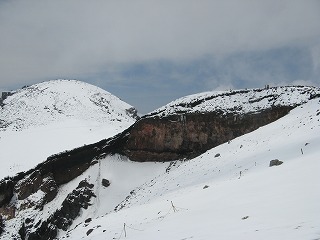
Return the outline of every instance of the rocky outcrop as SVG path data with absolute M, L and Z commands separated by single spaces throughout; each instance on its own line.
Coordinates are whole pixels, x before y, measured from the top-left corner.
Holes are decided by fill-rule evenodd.
M 97 163 L 96 159 L 112 152 L 110 146 L 115 145 L 110 143 L 115 141 L 113 137 L 108 140 L 103 140 L 97 143 L 85 146 L 50 156 L 47 160 L 26 172 L 22 172 L 13 177 L 8 177 L 0 181 L 0 214 L 2 209 L 8 208 L 8 205 L 15 193 L 19 200 L 23 200 L 40 190 L 43 192 L 45 199 L 45 203 L 50 201 L 55 197 L 58 187 L 63 184 L 67 183 L 80 175 L 92 165 Z
M 28 208 L 40 213 L 46 204 L 53 200 L 56 196 L 60 185 L 64 184 L 77 177 L 92 165 L 97 163 L 96 159 L 104 152 L 103 148 L 108 142 L 106 139 L 95 144 L 89 145 L 69 151 L 51 156 L 44 162 L 32 169 L 26 172 L 22 172 L 13 177 L 8 177 L 0 182 L 0 216 L 4 221 L 4 225 L 7 220 L 15 218 L 17 213 Z M 30 219 L 26 219 L 22 225 L 19 232 L 19 239 L 54 239 L 57 233 L 58 229 L 67 229 L 79 213 L 81 208 L 87 208 L 90 204 L 90 199 L 94 196 L 93 189 L 93 185 L 83 180 L 75 190 L 66 197 L 61 206 L 48 220 L 40 222 L 34 222 Z M 8 239 L 14 238 L 10 235 Z
M 60 229 L 65 230 L 71 225 L 73 220 L 79 215 L 81 208 L 87 209 L 90 205 L 90 199 L 97 196 L 93 193 L 93 189 L 94 185 L 88 183 L 85 179 L 79 183 L 78 187 L 69 194 L 63 202 L 61 208 L 55 212 L 51 218 L 50 217 L 51 222 L 55 225 Z
M 40 190 L 45 193 L 44 199 L 44 203 L 46 203 L 50 202 L 54 199 L 58 192 L 58 186 L 56 182 L 51 174 L 47 174 L 49 175 L 43 179 L 42 184 L 40 187 Z
M 263 89 L 251 89 L 233 90 L 221 92 L 208 92 L 187 96 L 176 100 L 154 111 L 143 117 L 130 128 L 122 140 L 117 143 L 121 145 L 117 151 L 127 156 L 132 160 L 139 161 L 167 161 L 184 158 L 191 158 L 200 154 L 211 148 L 254 130 L 262 126 L 270 123 L 284 116 L 292 109 L 320 95 L 320 89 L 315 87 L 293 86 L 285 86 L 281 87 L 267 87 Z
M 47 240 L 54 239 L 57 235 L 58 229 L 67 230 L 72 223 L 75 218 L 79 215 L 81 208 L 87 209 L 90 204 L 91 198 L 96 196 L 93 192 L 93 185 L 84 180 L 79 183 L 78 187 L 68 194 L 64 201 L 62 202 L 62 206 L 47 219 L 44 221 L 40 221 L 36 222 L 32 219 L 28 218 L 24 221 L 19 231 L 20 239 L 37 240 Z
M 126 137 L 127 138 L 122 147 L 122 154 L 128 156 L 131 160 L 138 161 L 167 161 L 185 158 L 191 158 L 203 153 L 207 150 L 242 135 L 250 132 L 262 126 L 272 122 L 282 117 L 288 113 L 292 107 L 285 107 L 276 107 L 256 113 L 241 115 L 232 115 L 234 114 L 223 115 L 218 112 L 214 112 L 203 114 L 199 113 L 175 115 L 161 118 L 159 117 L 150 117 L 144 118 L 137 122 Z
M 279 166 L 279 165 L 283 164 L 283 162 L 277 159 L 273 159 L 275 160 L 271 160 L 269 164 L 269 167 L 275 166 Z
M 37 192 L 41 185 L 43 180 L 41 175 L 39 171 L 37 170 L 19 181 L 15 184 L 14 191 L 17 195 L 18 199 L 21 200 L 25 199 L 35 192 Z
M 14 182 L 7 178 L 0 181 L 0 207 L 6 203 L 8 203 L 11 199 L 13 195 Z

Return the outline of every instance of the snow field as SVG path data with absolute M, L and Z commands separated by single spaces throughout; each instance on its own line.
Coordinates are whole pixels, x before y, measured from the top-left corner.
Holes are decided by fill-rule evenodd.
M 135 188 L 135 195 L 123 202 L 125 208 L 94 219 L 88 224 L 81 223 L 78 227 L 68 233 L 68 239 L 163 239 L 316 239 L 320 237 L 320 220 L 319 216 L 320 208 L 320 175 L 318 174 L 320 167 L 319 151 L 320 147 L 320 107 L 319 100 L 315 99 L 293 110 L 286 116 L 273 123 L 210 150 L 198 157 L 189 161 L 182 162 L 178 161 L 168 173 L 164 171 L 154 178 Z M 269 161 L 276 158 L 284 162 L 281 166 L 269 167 Z M 108 204 L 108 196 L 103 201 L 100 197 L 100 203 Z M 67 235 L 60 235 L 60 239 L 65 239 Z M 94 230 L 87 236 L 88 229 Z M 171 201 L 176 210 L 172 208 Z M 220 157 L 215 157 L 218 152 Z
M 42 126 L 33 127 L 20 131 L 10 131 L 0 132 L 0 157 L 2 166 L 0 170 L 0 177 L 12 176 L 21 171 L 26 171 L 47 159 L 50 155 L 67 150 L 70 150 L 82 146 L 86 144 L 90 144 L 115 135 L 130 126 L 130 122 L 122 123 L 124 122 L 104 123 L 74 119 L 70 119 L 61 122 L 57 122 Z

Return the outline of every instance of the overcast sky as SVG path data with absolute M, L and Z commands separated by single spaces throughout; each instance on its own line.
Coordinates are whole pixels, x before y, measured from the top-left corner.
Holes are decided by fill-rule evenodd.
M 0 90 L 18 89 L 23 86 L 52 79 L 77 79 L 99 86 L 138 108 L 139 112 L 146 113 L 179 97 L 201 91 L 262 87 L 266 84 L 275 85 L 302 84 L 320 86 L 320 1 L 268 0 L 264 1 L 164 0 L 113 0 L 53 0 L 0 0 Z

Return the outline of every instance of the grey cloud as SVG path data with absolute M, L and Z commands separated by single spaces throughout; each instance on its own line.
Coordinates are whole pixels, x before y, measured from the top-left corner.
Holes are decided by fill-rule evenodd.
M 245 51 L 260 51 L 287 46 L 305 46 L 313 48 L 319 44 L 320 30 L 319 2 L 315 1 L 206 1 L 176 0 L 153 1 L 148 0 L 126 1 L 104 1 L 100 0 L 90 1 L 79 0 L 67 1 L 58 0 L 54 1 L 17 0 L 2 2 L 0 9 L 0 30 L 1 34 L 0 45 L 0 77 L 1 85 L 5 86 L 12 81 L 37 81 L 41 79 L 95 73 L 115 64 L 146 62 L 159 59 L 178 62 L 187 61 L 209 55 L 223 58 L 227 55 Z
M 93 76 L 92 79 L 100 79 L 98 85 L 114 93 L 126 101 L 138 107 L 140 111 L 145 113 L 152 110 L 177 98 L 186 95 L 204 91 L 263 87 L 267 84 L 272 86 L 279 85 L 305 84 L 310 85 L 320 86 L 319 77 L 314 77 L 312 61 L 308 48 L 304 47 L 298 48 L 282 48 L 265 51 L 259 51 L 239 53 L 221 57 L 206 56 L 202 58 L 179 62 L 165 60 L 159 61 L 152 61 L 143 64 L 139 63 L 135 64 L 119 64 L 111 71 L 107 71 L 100 76 Z

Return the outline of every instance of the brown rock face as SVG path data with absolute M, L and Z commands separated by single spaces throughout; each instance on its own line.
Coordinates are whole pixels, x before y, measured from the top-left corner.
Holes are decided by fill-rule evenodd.
M 128 156 L 131 160 L 140 161 L 168 161 L 180 158 L 188 158 L 196 156 L 216 146 L 226 142 L 244 134 L 248 133 L 262 126 L 272 122 L 287 114 L 292 107 L 275 107 L 277 108 L 268 109 L 261 112 L 243 115 L 222 115 L 216 112 L 201 114 L 178 115 L 161 118 L 157 117 L 140 119 L 131 129 L 128 138 L 123 147 L 123 153 Z
M 15 189 L 14 189 L 17 194 L 18 199 L 20 200 L 24 199 L 28 197 L 32 194 L 38 191 L 39 188 L 42 183 L 42 179 L 43 180 L 39 171 L 34 171 L 33 173 L 21 180 L 15 185 Z

